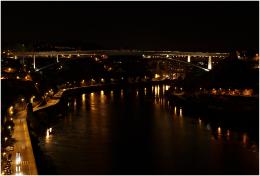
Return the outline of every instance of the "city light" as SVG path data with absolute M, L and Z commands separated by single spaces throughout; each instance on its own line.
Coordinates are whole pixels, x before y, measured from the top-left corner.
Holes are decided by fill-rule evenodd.
M 33 103 L 34 101 L 35 96 L 32 96 L 30 100 L 30 103 Z
M 16 155 L 16 165 L 19 165 L 21 162 L 21 156 L 19 152 L 17 152 Z
M 159 74 L 155 74 L 154 78 L 155 77 L 156 78 L 160 78 L 160 75 Z
M 13 106 L 10 106 L 8 111 L 9 113 L 9 115 L 13 115 L 14 112 L 12 111 L 14 110 Z

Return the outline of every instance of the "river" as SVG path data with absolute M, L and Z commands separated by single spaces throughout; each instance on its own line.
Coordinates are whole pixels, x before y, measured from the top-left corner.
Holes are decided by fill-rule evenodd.
M 214 124 L 209 121 L 205 121 L 198 115 L 190 115 L 186 109 L 177 105 L 171 104 L 164 98 L 164 93 L 170 87 L 165 85 L 158 86 L 156 85 L 140 88 L 132 88 L 113 90 L 109 90 L 83 94 L 78 96 L 69 97 L 66 104 L 67 110 L 64 116 L 52 128 L 53 132 L 47 136 L 40 137 L 40 148 L 53 166 L 52 169 L 46 169 L 45 174 L 117 174 L 258 174 L 259 169 L 258 158 L 259 160 L 258 142 L 252 141 L 249 135 L 246 131 L 232 131 L 232 128 L 218 126 L 214 128 Z

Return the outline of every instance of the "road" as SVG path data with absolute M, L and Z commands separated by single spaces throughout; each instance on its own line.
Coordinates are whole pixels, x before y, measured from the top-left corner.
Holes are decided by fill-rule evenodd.
M 37 168 L 30 139 L 28 127 L 27 125 L 26 118 L 27 114 L 25 109 L 24 111 L 18 112 L 13 120 L 15 125 L 14 130 L 13 137 L 16 141 L 14 145 L 14 150 L 12 154 L 12 173 L 15 174 L 19 172 L 16 172 L 16 165 L 18 167 L 20 166 L 16 164 L 16 153 L 20 151 L 21 159 L 20 170 L 23 175 L 38 175 Z

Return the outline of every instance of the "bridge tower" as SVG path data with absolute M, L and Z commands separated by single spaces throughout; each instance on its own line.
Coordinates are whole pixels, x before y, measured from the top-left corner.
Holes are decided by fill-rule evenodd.
M 212 63 L 211 56 L 209 56 L 208 61 L 208 70 L 211 70 L 212 68 Z
M 36 67 L 36 62 L 35 57 L 36 57 L 34 53 L 33 58 L 33 64 L 34 70 Z
M 188 54 L 187 62 L 190 62 L 191 60 L 191 56 L 189 55 Z

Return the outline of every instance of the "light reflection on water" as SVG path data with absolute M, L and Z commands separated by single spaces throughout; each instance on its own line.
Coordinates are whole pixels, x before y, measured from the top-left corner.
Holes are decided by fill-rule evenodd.
M 197 170 L 210 170 L 205 174 L 220 174 L 217 172 L 221 167 L 223 170 L 236 169 L 255 169 L 258 159 L 258 155 L 250 153 L 257 147 L 248 147 L 252 150 L 247 150 L 246 145 L 249 145 L 249 139 L 246 133 L 242 134 L 240 138 L 235 137 L 237 133 L 218 125 L 216 129 L 208 122 L 204 122 L 202 118 L 191 117 L 185 116 L 186 108 L 176 105 L 170 105 L 168 101 L 163 98 L 163 93 L 170 87 L 164 86 L 161 87 L 156 85 L 149 88 L 127 91 L 123 89 L 84 94 L 71 100 L 68 104 L 76 103 L 75 109 L 70 109 L 69 113 L 64 117 L 64 123 L 57 124 L 55 128 L 55 134 L 51 135 L 45 140 L 41 142 L 41 147 L 54 161 L 57 168 L 58 174 L 117 174 L 116 170 L 125 170 L 120 174 L 140 174 L 140 169 L 146 174 L 161 174 L 166 172 L 168 174 L 190 174 L 189 170 L 200 174 Z M 219 162 L 219 157 L 232 162 L 232 166 Z M 69 163 L 63 162 L 67 158 L 71 158 Z M 73 114 L 77 111 L 77 115 Z M 244 149 L 240 148 L 244 145 Z

